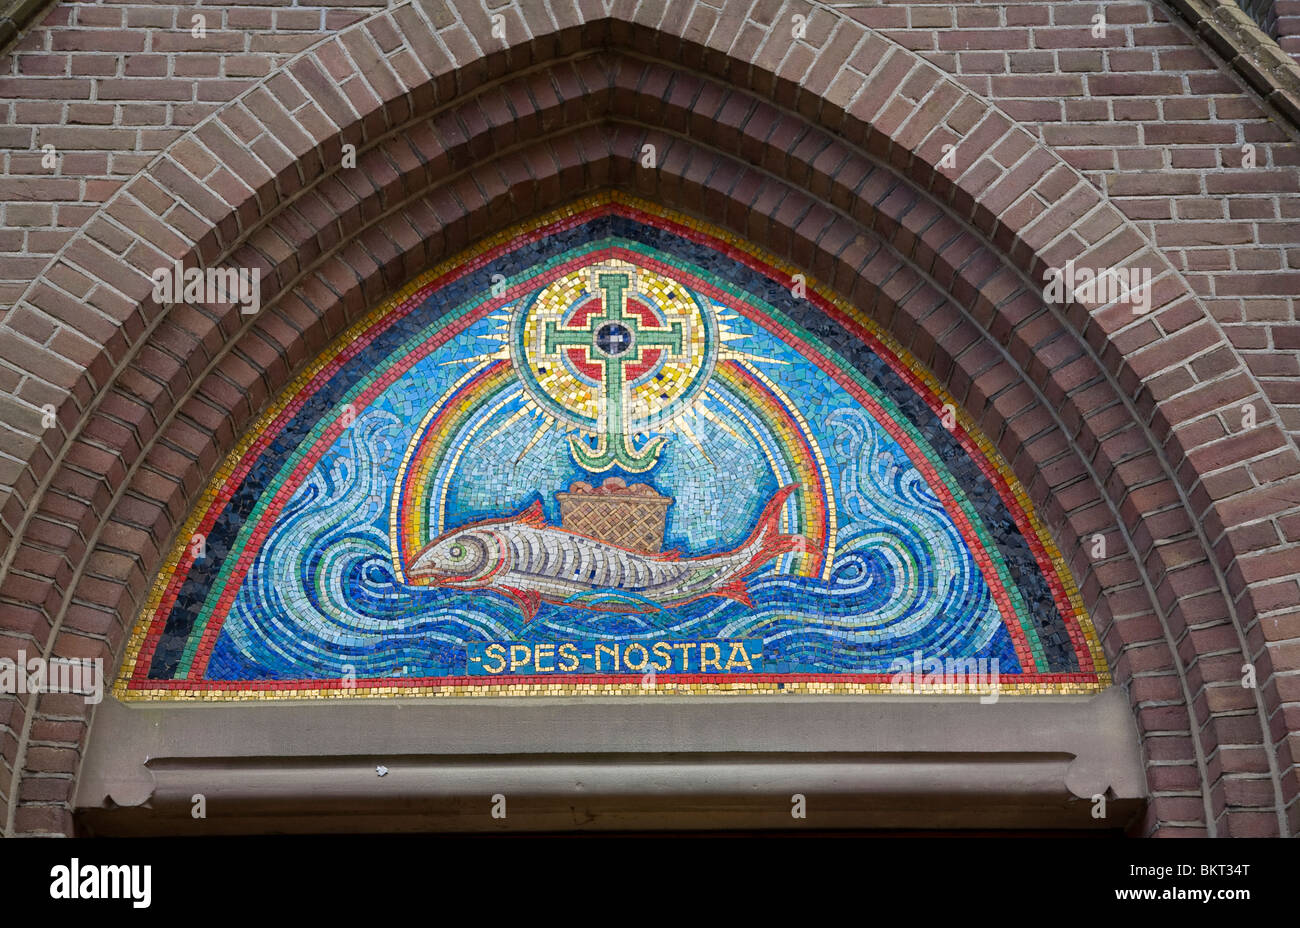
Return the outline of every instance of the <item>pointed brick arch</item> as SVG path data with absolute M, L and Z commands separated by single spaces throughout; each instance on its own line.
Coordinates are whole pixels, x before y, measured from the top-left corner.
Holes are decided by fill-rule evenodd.
M 812 11 L 804 42 L 777 41 L 780 19 L 803 7 L 743 2 L 649 23 L 644 4 L 512 4 L 502 7 L 508 41 L 483 54 L 475 37 L 492 35 L 483 7 L 463 2 L 401 4 L 315 46 L 172 145 L 104 206 L 29 290 L 24 303 L 70 333 L 52 377 L 65 388 L 55 430 L 32 429 L 28 471 L 6 505 L 2 597 L 5 637 L 58 655 L 120 658 L 122 642 L 169 539 L 217 464 L 261 406 L 350 321 L 430 264 L 510 225 L 588 192 L 620 188 L 707 219 L 802 267 L 882 323 L 962 401 L 1016 469 L 1070 561 L 1140 724 L 1153 799 L 1145 829 L 1247 833 L 1295 830 L 1295 768 L 1267 631 L 1254 621 L 1253 583 L 1281 570 L 1243 528 L 1268 492 L 1200 480 L 1218 435 L 1176 430 L 1191 403 L 1256 406 L 1263 427 L 1250 435 L 1252 457 L 1271 449 L 1277 474 L 1297 473 L 1295 448 L 1271 422 L 1271 407 L 1229 343 L 1172 268 L 1094 188 L 1002 114 L 911 53 L 822 8 Z M 7 700 L 11 728 L 24 734 L 5 754 L 15 770 L 5 813 L 12 832 L 66 831 L 78 753 L 90 722 L 76 701 L 44 696 L 34 705 Z M 265 311 L 245 318 L 233 307 L 156 307 L 146 273 L 173 259 L 262 268 Z M 1157 281 L 1152 315 L 1135 319 L 1126 307 L 1045 306 L 1038 290 L 1045 269 L 1072 259 L 1082 266 L 1147 265 Z M 1112 534 L 1121 550 L 1094 562 L 1084 542 L 1096 532 Z M 1259 692 L 1238 685 L 1244 661 L 1259 666 Z M 75 720 L 50 749 L 42 728 Z M 344 144 L 357 146 L 357 169 L 340 170 Z M 657 169 L 639 167 L 645 144 L 655 145 Z M 945 145 L 955 146 L 957 168 L 940 167 Z M 62 773 L 31 790 L 29 773 Z

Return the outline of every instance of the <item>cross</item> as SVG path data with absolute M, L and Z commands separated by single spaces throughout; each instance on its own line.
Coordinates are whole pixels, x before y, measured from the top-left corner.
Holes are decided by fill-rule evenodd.
M 643 472 L 655 464 L 666 440 L 664 436 L 654 437 L 638 452 L 626 432 L 625 414 L 629 398 L 624 365 L 640 360 L 641 349 L 664 348 L 672 358 L 682 358 L 685 348 L 684 327 L 681 321 L 670 322 L 666 328 L 641 325 L 637 316 L 626 312 L 626 293 L 630 280 L 627 272 L 601 271 L 595 276 L 604 296 L 602 314 L 591 317 L 585 326 L 568 327 L 551 320 L 545 321 L 543 333 L 543 352 L 550 356 L 564 347 L 584 347 L 590 360 L 601 365 L 604 406 L 604 429 L 594 453 L 579 438 L 570 438 L 574 458 L 585 469 L 596 472 L 605 471 L 616 464 L 631 472 Z

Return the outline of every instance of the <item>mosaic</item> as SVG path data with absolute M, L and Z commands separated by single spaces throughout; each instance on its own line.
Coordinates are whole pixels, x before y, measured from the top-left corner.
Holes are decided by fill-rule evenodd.
M 1087 693 L 1110 683 L 1099 645 L 1069 573 L 1005 462 L 919 366 L 854 310 L 727 233 L 613 193 L 513 230 L 421 278 L 355 326 L 287 390 L 222 465 L 177 541 L 133 632 L 117 695 L 143 699 L 446 695 L 742 693 L 983 692 L 990 667 L 1004 693 Z

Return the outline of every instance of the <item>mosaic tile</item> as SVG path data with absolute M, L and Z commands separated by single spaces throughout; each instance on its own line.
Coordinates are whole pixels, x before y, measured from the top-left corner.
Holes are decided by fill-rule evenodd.
M 117 693 L 127 699 L 305 698 L 398 695 L 715 694 L 986 692 L 990 668 L 1004 693 L 1087 693 L 1110 684 L 1108 670 L 1073 580 L 1011 471 L 963 412 L 946 428 L 939 414 L 950 401 L 929 374 L 865 318 L 809 281 L 806 293 L 790 285 L 795 272 L 718 229 L 613 193 L 502 234 L 418 279 L 351 329 L 286 390 L 222 464 L 171 551 L 133 633 Z

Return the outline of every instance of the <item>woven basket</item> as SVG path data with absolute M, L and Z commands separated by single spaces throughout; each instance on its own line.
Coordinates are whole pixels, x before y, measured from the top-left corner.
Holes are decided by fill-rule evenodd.
M 645 483 L 627 487 L 620 478 L 608 478 L 600 488 L 592 488 L 581 482 L 573 483 L 568 492 L 557 493 L 556 498 L 560 501 L 562 526 L 567 530 L 599 539 L 629 549 L 649 553 L 658 553 L 662 548 L 668 507 L 673 499 L 660 495 Z

